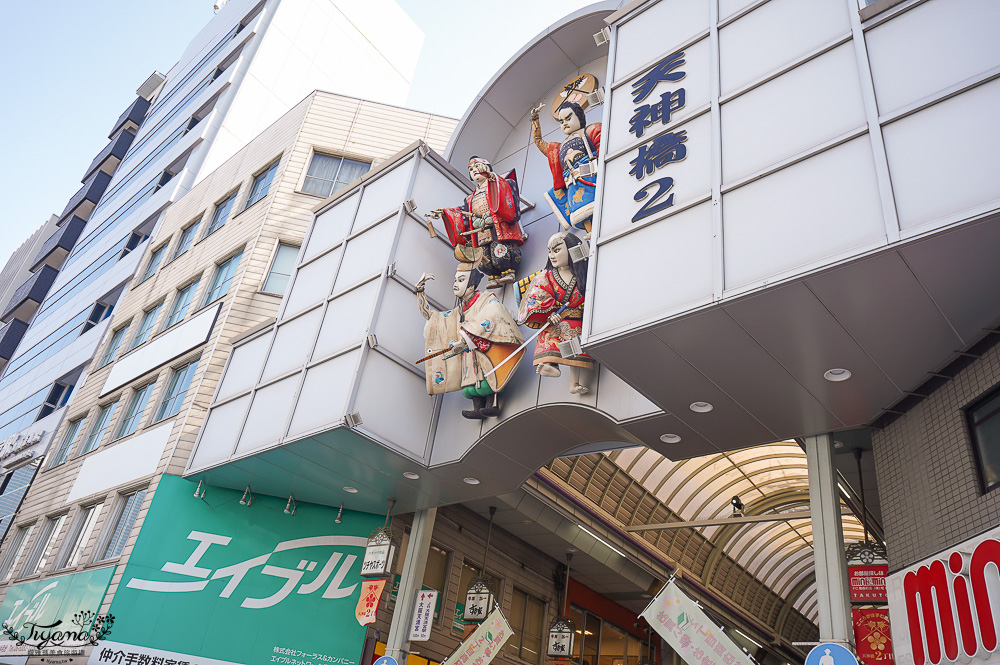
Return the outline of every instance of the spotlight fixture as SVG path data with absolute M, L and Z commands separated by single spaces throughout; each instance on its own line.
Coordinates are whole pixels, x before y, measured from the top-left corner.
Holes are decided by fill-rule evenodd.
M 358 493 L 358 489 L 354 487 L 350 486 L 344 486 L 342 490 L 348 493 L 353 494 L 354 494 Z
M 196 498 L 204 498 L 205 492 L 204 484 L 203 480 L 199 480 L 199 482 L 195 492 L 193 496 Z
M 253 495 L 249 486 L 246 486 L 244 494 L 239 503 L 245 506 L 251 506 L 254 500 L 254 495 Z
M 404 477 L 411 480 L 415 480 L 420 478 L 420 475 L 418 473 L 411 471 L 407 471 L 403 473 Z
M 464 479 L 463 477 L 463 482 L 470 485 L 476 485 L 480 484 L 480 480 L 476 478 L 472 477 L 465 477 Z
M 838 382 L 845 381 L 851 378 L 852 374 L 849 370 L 841 368 L 833 368 L 826 371 L 823 376 L 827 380 L 833 382 Z
M 732 496 L 731 503 L 733 510 L 732 517 L 744 517 L 744 505 L 738 496 Z
M 290 515 L 295 515 L 297 506 L 297 504 L 294 499 L 293 495 L 290 495 L 284 509 L 284 513 Z
M 337 524 L 341 524 L 342 522 L 343 508 L 343 504 L 341 504 L 340 508 L 339 508 L 337 516 L 335 519 L 335 523 Z
M 710 403 L 702 401 L 697 401 L 690 404 L 689 408 L 694 412 L 699 413 L 707 413 L 713 410 L 714 406 Z
M 660 440 L 665 443 L 672 444 L 678 443 L 681 441 L 681 437 L 679 435 L 671 433 L 667 433 L 660 436 Z

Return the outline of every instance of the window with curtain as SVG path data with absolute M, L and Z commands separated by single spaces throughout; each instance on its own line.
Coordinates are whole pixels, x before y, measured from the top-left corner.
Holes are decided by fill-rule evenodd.
M 263 292 L 284 295 L 288 282 L 292 273 L 299 250 L 298 246 L 280 243 L 278 247 L 262 289 Z
M 146 491 L 144 488 L 131 494 L 120 497 L 112 522 L 113 526 L 109 532 L 109 537 L 99 560 L 105 560 L 119 556 L 123 551 L 143 501 Z
M 343 187 L 360 177 L 371 168 L 372 164 L 345 158 L 322 154 L 317 152 L 313 156 L 302 188 L 304 192 L 321 196 L 328 197 Z
M 248 208 L 258 201 L 264 198 L 268 193 L 271 184 L 280 162 L 276 161 L 263 172 L 256 176 L 252 184 L 244 209 Z
M 82 508 L 67 538 L 67 542 L 63 549 L 57 568 L 60 569 L 77 566 L 81 562 L 84 549 L 91 537 L 101 508 L 100 503 Z
M 531 662 L 538 662 L 541 654 L 544 616 L 544 603 L 540 600 L 514 587 L 512 596 L 509 622 L 513 631 L 513 635 L 504 646 L 510 655 Z

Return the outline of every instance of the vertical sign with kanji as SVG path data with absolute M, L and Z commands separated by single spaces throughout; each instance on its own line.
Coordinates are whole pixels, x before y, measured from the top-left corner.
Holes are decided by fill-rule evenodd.
M 413 618 L 409 639 L 412 641 L 426 641 L 430 639 L 434 611 L 437 601 L 438 591 L 434 590 L 421 590 L 416 595 L 414 607 Z
M 705 613 L 700 607 L 678 588 L 675 582 L 671 580 L 659 593 L 641 615 L 658 634 L 690 665 L 751 665 L 750 659 L 737 644 L 722 631 Z
M 886 664 L 894 663 L 888 608 L 868 608 L 864 609 L 852 609 L 852 617 L 858 658 L 867 665 Z

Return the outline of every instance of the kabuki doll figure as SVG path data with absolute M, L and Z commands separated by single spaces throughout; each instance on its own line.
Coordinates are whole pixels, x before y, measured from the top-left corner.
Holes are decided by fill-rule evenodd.
M 477 184 L 475 190 L 460 207 L 433 210 L 427 215 L 433 219 L 444 218 L 450 242 L 455 248 L 455 256 L 458 261 L 471 263 L 489 278 L 490 288 L 516 281 L 515 272 L 521 261 L 521 244 L 527 239 L 520 225 L 520 203 L 516 173 L 513 169 L 502 177 L 495 174 L 490 163 L 485 159 L 473 155 L 468 164 L 470 178 Z
M 420 312 L 427 321 L 424 328 L 425 346 L 429 355 L 419 361 L 425 363 L 427 392 L 431 395 L 460 390 L 464 396 L 472 400 L 473 409 L 461 411 L 463 416 L 470 419 L 481 419 L 500 415 L 498 396 L 512 376 L 524 354 L 523 337 L 513 316 L 494 294 L 477 290 L 484 275 L 470 263 L 461 263 L 457 269 L 453 289 L 457 302 L 455 309 L 444 311 L 430 310 L 424 290 L 426 281 L 435 278 L 426 272 L 415 285 Z
M 594 123 L 588 126 L 583 108 L 577 103 L 568 101 L 561 104 L 556 111 L 556 118 L 566 138 L 561 142 L 548 142 L 543 139 L 539 119 L 540 106 L 531 110 L 532 134 L 533 141 L 540 151 L 547 157 L 553 181 L 553 188 L 546 193 L 546 199 L 557 216 L 563 229 L 576 228 L 590 234 L 594 208 L 598 155 L 601 133 L 601 123 Z
M 561 375 L 560 365 L 570 366 L 571 374 L 571 394 L 584 394 L 590 391 L 582 377 L 582 372 L 594 368 L 594 360 L 584 352 L 574 353 L 569 350 L 581 334 L 588 261 L 585 244 L 574 233 L 560 232 L 550 238 L 548 244 L 548 264 L 530 282 L 521 297 L 517 321 L 534 329 L 544 328 L 537 337 L 533 363 L 540 376 L 557 377 Z

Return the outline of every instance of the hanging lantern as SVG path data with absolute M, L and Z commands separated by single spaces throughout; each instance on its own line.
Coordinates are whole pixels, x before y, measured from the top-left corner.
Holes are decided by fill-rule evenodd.
M 383 526 L 372 532 L 368 540 L 366 547 L 360 575 L 368 578 L 387 576 L 391 571 L 396 548 L 392 540 L 390 529 Z
M 466 621 L 480 622 L 484 620 L 489 612 L 493 604 L 493 592 L 487 579 L 480 574 L 471 583 L 466 593 L 465 608 L 463 618 Z
M 573 621 L 566 617 L 561 617 L 556 619 L 550 624 L 548 632 L 547 650 L 546 653 L 548 657 L 557 658 L 568 658 L 572 656 L 575 625 Z

